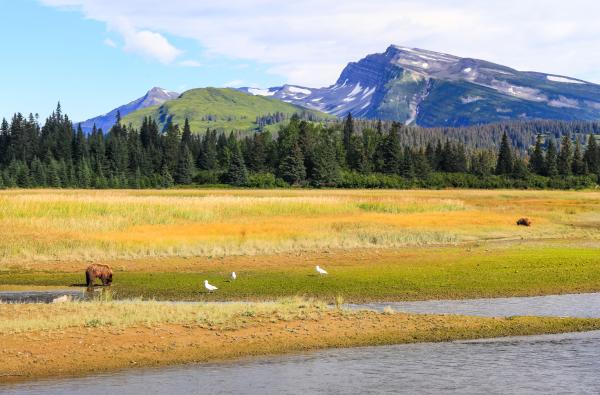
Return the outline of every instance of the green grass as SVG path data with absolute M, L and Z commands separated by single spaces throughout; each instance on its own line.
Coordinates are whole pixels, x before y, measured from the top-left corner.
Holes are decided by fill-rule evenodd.
M 329 115 L 315 111 L 309 110 L 271 98 L 260 96 L 254 96 L 228 88 L 200 88 L 184 92 L 181 97 L 158 106 L 151 106 L 132 113 L 123 118 L 123 124 L 132 124 L 136 129 L 141 126 L 143 118 L 148 116 L 155 119 L 159 123 L 159 127 L 163 128 L 170 118 L 173 123 L 183 125 L 185 118 L 189 119 L 191 130 L 198 132 L 204 132 L 207 128 L 214 129 L 249 131 L 257 129 L 256 117 L 280 112 L 290 116 L 296 113 L 307 112 L 317 115 L 320 119 L 334 119 Z
M 332 302 L 340 295 L 348 302 L 396 300 L 450 299 L 513 296 L 523 296 L 600 291 L 600 255 L 597 248 L 537 247 L 521 246 L 489 250 L 482 247 L 473 249 L 453 248 L 422 249 L 422 254 L 393 262 L 352 264 L 324 265 L 330 274 L 320 277 L 315 274 L 313 265 L 286 267 L 283 261 L 281 267 L 257 268 L 242 270 L 223 266 L 201 272 L 116 272 L 114 289 L 119 297 L 137 297 L 180 300 L 258 300 L 300 295 L 320 298 Z M 61 286 L 83 283 L 83 273 L 7 272 L 0 272 L 0 284 L 56 285 Z M 212 294 L 205 293 L 202 285 L 204 278 L 220 289 Z M 230 283 L 228 276 L 231 270 L 238 271 L 238 280 Z

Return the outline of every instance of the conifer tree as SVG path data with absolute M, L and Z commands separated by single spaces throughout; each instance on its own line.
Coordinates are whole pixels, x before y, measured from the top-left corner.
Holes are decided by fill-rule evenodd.
M 164 188 L 169 188 L 173 186 L 174 185 L 174 181 L 167 164 L 165 163 L 162 168 L 161 175 L 161 181 L 160 186 Z
M 239 145 L 236 141 L 230 148 L 231 150 L 231 154 L 229 166 L 225 174 L 225 178 L 226 182 L 236 186 L 245 186 L 248 182 L 248 176 L 247 171 Z
M 392 126 L 382 146 L 382 156 L 384 161 L 383 172 L 389 174 L 399 174 L 402 157 L 402 149 L 400 144 L 399 135 L 398 135 L 400 126 L 396 121 Z
M 354 134 L 354 122 L 351 113 L 348 114 L 344 122 L 343 135 L 343 142 L 347 157 L 346 159 L 347 163 L 350 163 L 350 159 L 348 155 L 350 151 L 350 146 L 352 138 Z
M 31 164 L 31 173 L 32 181 L 33 185 L 40 187 L 47 186 L 46 173 L 44 165 L 36 155 L 33 160 Z
M 600 148 L 598 145 L 594 134 L 590 133 L 588 140 L 587 146 L 584 155 L 584 160 L 586 163 L 589 172 L 595 174 L 600 174 Z
M 170 122 L 167 126 L 166 132 L 164 140 L 164 165 L 166 165 L 171 175 L 175 172 L 177 166 L 178 160 L 178 156 L 180 148 L 181 137 L 178 125 L 174 125 Z
M 279 176 L 291 185 L 298 185 L 304 181 L 306 177 L 306 171 L 302 152 L 297 142 L 296 142 L 281 160 L 279 167 Z
M 181 144 L 187 146 L 191 153 L 193 142 L 193 141 L 191 129 L 190 127 L 188 118 L 186 116 L 185 120 L 182 134 L 181 139 Z
M 510 175 L 513 171 L 513 157 L 508 139 L 506 132 L 504 132 L 501 143 L 500 147 L 496 169 L 496 175 Z
M 194 168 L 194 162 L 190 150 L 186 144 L 182 142 L 178 160 L 178 163 L 175 175 L 175 181 L 179 184 L 191 184 Z
M 341 181 L 341 170 L 336 156 L 335 147 L 335 143 L 332 135 L 326 132 L 322 132 L 315 148 L 315 161 L 313 170 L 311 176 L 311 182 L 315 187 L 335 186 Z
M 548 144 L 546 155 L 546 161 L 545 165 L 546 173 L 545 175 L 549 177 L 554 177 L 558 176 L 557 159 L 558 154 L 556 146 L 553 140 L 550 140 Z
M 578 176 L 587 174 L 587 165 L 584 160 L 583 157 L 581 143 L 579 139 L 577 139 L 574 152 L 572 166 L 572 173 Z
M 543 149 L 543 145 L 542 134 L 537 134 L 535 146 L 529 163 L 530 167 L 530 170 L 536 174 L 541 175 L 545 174 L 545 159 Z
M 572 167 L 572 157 L 573 155 L 570 136 L 566 135 L 563 136 L 559 153 L 557 160 L 557 169 L 559 174 L 563 176 L 571 175 Z

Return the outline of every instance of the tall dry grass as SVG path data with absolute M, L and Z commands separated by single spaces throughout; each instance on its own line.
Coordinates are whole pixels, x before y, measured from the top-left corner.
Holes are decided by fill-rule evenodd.
M 528 191 L 483 191 L 461 190 L 440 191 L 282 190 L 153 190 L 131 191 L 51 190 L 9 190 L 0 192 L 0 263 L 22 262 L 29 260 L 86 260 L 167 256 L 217 256 L 237 254 L 255 254 L 343 248 L 384 248 L 436 244 L 452 244 L 464 241 L 510 238 L 538 239 L 543 238 L 598 238 L 600 219 L 600 192 Z M 532 217 L 535 225 L 531 228 L 519 228 L 515 226 L 516 219 L 522 216 Z
M 251 317 L 255 321 L 266 320 L 270 322 L 315 319 L 328 308 L 324 303 L 309 299 L 297 298 L 287 298 L 276 302 L 264 303 L 179 303 L 135 300 L 121 301 L 100 301 L 72 302 L 56 304 L 0 304 L 0 334 L 19 333 L 43 330 L 61 330 L 71 327 L 107 327 L 118 329 L 135 326 L 152 326 L 160 324 L 172 324 L 193 325 L 206 328 L 225 329 L 235 329 L 245 325 Z

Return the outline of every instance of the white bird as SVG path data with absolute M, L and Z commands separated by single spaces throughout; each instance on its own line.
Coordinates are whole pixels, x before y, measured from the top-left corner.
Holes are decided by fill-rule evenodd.
M 208 280 L 204 280 L 204 285 L 206 289 L 207 289 L 209 293 L 218 289 L 217 287 L 212 285 L 208 283 Z
M 326 275 L 329 273 L 323 269 L 318 265 L 316 267 L 316 271 L 321 275 Z
M 53 299 L 52 302 L 53 303 L 62 303 L 69 302 L 71 299 L 69 295 L 64 295 Z
M 235 272 L 232 272 L 231 275 L 231 280 L 236 280 L 237 276 Z

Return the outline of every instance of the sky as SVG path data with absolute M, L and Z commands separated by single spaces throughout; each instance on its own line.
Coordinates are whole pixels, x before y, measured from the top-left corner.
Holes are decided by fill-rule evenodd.
M 0 117 L 9 117 L 15 112 L 38 113 L 43 120 L 60 100 L 63 109 L 75 122 L 101 114 L 141 96 L 154 85 L 179 92 L 198 87 L 250 86 L 267 87 L 289 83 L 312 87 L 328 86 L 334 83 L 345 65 L 371 53 L 382 52 L 391 44 L 421 48 L 492 61 L 521 70 L 531 70 L 569 76 L 600 83 L 600 27 L 597 21 L 600 3 L 590 0 L 486 0 L 299 0 L 293 1 L 261 0 L 0 0 Z

